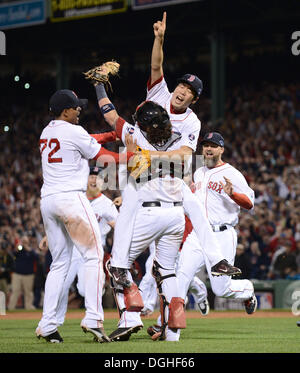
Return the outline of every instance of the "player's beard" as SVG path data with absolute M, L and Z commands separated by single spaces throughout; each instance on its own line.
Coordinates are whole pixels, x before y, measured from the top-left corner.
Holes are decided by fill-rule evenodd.
M 165 143 L 169 140 L 172 135 L 172 129 L 171 124 L 163 129 L 157 128 L 149 127 L 147 131 L 147 139 L 151 144 L 155 144 L 160 145 Z
M 208 158 L 204 156 L 204 163 L 207 168 L 214 168 L 217 164 L 220 158 L 219 155 L 215 155 L 217 156 L 214 156 L 210 158 Z

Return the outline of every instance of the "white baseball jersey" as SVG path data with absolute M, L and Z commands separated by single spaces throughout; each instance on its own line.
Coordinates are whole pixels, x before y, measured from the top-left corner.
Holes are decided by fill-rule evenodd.
M 197 146 L 198 139 L 201 127 L 201 123 L 196 114 L 188 107 L 184 113 L 176 114 L 172 111 L 171 105 L 171 101 L 172 93 L 169 92 L 165 79 L 162 77 L 158 80 L 151 86 L 147 85 L 147 93 L 146 100 L 150 100 L 155 102 L 165 108 L 169 115 L 172 126 L 173 132 L 180 133 L 182 138 L 182 142 L 180 146 L 184 145 L 190 147 L 195 151 Z
M 88 160 L 94 158 L 100 150 L 101 146 L 96 140 L 87 133 L 83 127 L 60 120 L 53 120 L 43 129 L 40 139 L 40 149 L 42 161 L 43 181 L 43 185 L 41 191 L 41 198 L 49 195 L 57 193 L 75 191 L 86 191 L 89 172 L 89 167 Z
M 169 202 L 182 201 L 182 189 L 181 191 L 182 180 L 176 177 L 172 178 L 171 176 L 167 175 L 162 178 L 158 177 L 144 184 L 139 190 L 139 200 L 146 201 L 158 201 Z M 117 122 L 122 123 L 122 133 L 121 138 L 124 144 L 125 142 L 125 135 L 128 134 L 132 135 L 133 139 L 137 141 L 137 145 L 143 149 L 153 151 L 162 150 L 150 144 L 145 136 L 140 129 L 138 125 L 136 126 L 132 125 L 120 118 Z M 169 151 L 178 149 L 182 146 L 189 146 L 186 136 L 182 136 L 175 133 L 173 139 L 168 140 L 169 146 L 164 148 L 165 151 Z M 124 166 L 120 164 L 120 170 L 124 169 Z
M 234 192 L 245 194 L 249 198 L 254 206 L 254 192 L 248 185 L 243 175 L 235 168 L 226 162 L 223 165 L 210 169 L 205 166 L 197 169 L 194 174 L 194 179 L 196 190 L 196 195 L 204 205 L 206 215 L 211 225 L 219 225 L 226 224 L 234 226 L 238 223 L 238 215 L 240 211 L 240 206 L 229 197 L 224 191 L 220 181 L 224 184 L 226 184 L 224 176 L 232 181 Z
M 95 213 L 97 220 L 99 224 L 102 240 L 102 245 L 104 246 L 106 242 L 106 236 L 111 229 L 111 226 L 107 223 L 112 221 L 116 221 L 118 215 L 118 211 L 116 207 L 110 199 L 103 194 L 101 194 L 90 201 L 92 207 Z

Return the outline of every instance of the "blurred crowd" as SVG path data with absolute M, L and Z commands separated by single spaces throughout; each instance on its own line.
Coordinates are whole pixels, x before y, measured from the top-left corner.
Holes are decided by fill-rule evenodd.
M 202 123 L 200 138 L 207 132 L 212 130 L 221 132 L 225 139 L 225 150 L 223 158 L 242 172 L 251 187 L 255 192 L 255 207 L 251 212 L 241 211 L 239 223 L 237 227 L 239 239 L 235 264 L 242 269 L 244 278 L 263 280 L 276 279 L 300 279 L 300 145 L 299 141 L 300 125 L 300 84 L 265 84 L 259 87 L 239 86 L 227 92 L 225 118 L 212 125 L 210 121 L 210 100 L 204 97 L 193 108 Z M 38 141 L 42 129 L 49 121 L 47 101 L 42 105 L 31 107 L 18 105 L 1 110 L 0 163 L 0 289 L 6 293 L 9 299 L 8 308 L 13 309 L 19 306 L 27 308 L 41 308 L 43 288 L 51 260 L 51 253 L 39 250 L 38 245 L 44 233 L 39 207 L 40 190 L 42 183 L 42 177 Z M 90 133 L 108 132 L 111 128 L 104 122 L 95 103 L 90 103 L 88 108 L 81 116 L 81 124 Z M 115 98 L 114 103 L 118 111 L 126 120 L 131 121 L 131 116 L 140 100 L 124 100 Z M 120 195 L 119 191 L 107 191 L 103 193 L 112 199 Z M 108 234 L 106 252 L 111 250 L 113 234 Z M 120 144 L 106 144 L 110 150 L 116 150 Z M 24 294 L 24 303 L 20 304 L 18 298 Z M 197 151 L 201 152 L 200 145 Z

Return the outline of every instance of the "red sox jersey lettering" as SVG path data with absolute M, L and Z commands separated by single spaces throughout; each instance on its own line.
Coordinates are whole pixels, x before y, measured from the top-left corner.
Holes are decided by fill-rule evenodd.
M 212 189 L 212 190 L 217 192 L 221 194 L 221 193 L 223 189 L 222 185 L 221 184 L 216 182 L 210 181 L 208 184 L 208 189 Z

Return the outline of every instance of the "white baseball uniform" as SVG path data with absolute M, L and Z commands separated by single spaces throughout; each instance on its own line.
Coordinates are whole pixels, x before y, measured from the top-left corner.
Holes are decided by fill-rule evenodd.
M 195 113 L 188 107 L 184 113 L 178 114 L 173 111 L 170 103 L 172 95 L 169 91 L 166 83 L 163 77 L 147 88 L 147 100 L 155 101 L 167 110 L 172 126 L 173 135 L 181 137 L 180 139 L 171 144 L 167 150 L 176 150 L 183 146 L 196 150 L 201 124 Z M 128 268 L 128 252 L 130 245 L 135 217 L 137 204 L 136 188 L 129 182 L 122 192 L 123 202 L 115 227 L 113 248 L 112 251 L 111 265 L 115 267 Z M 222 256 L 220 247 L 215 239 L 208 222 L 205 218 L 203 208 L 183 182 L 184 208 L 186 213 L 194 223 L 196 233 L 203 247 L 204 252 L 212 266 L 224 259 Z M 126 132 L 135 136 L 135 132 L 140 130 L 137 127 L 127 124 Z M 142 142 L 138 145 L 144 149 L 144 135 L 138 140 Z M 118 137 L 122 137 L 124 143 L 124 136 L 119 129 Z M 160 150 L 151 145 L 149 150 Z M 189 160 L 192 161 L 192 156 Z
M 83 297 L 85 297 L 84 282 L 85 273 L 84 272 L 84 261 L 78 249 L 74 245 L 72 255 L 71 264 L 63 286 L 63 290 L 59 302 L 57 312 L 57 317 L 58 325 L 62 325 L 64 323 L 65 315 L 67 311 L 69 290 L 77 274 L 77 287 L 79 294 Z M 111 226 L 107 223 L 116 221 L 118 210 L 111 200 L 103 194 L 101 193 L 96 197 L 89 200 L 97 219 L 101 233 L 102 245 L 105 246 L 107 234 L 111 231 Z M 104 288 L 105 282 L 105 278 L 101 279 Z
M 46 280 L 43 313 L 42 317 L 38 325 L 37 332 L 43 336 L 49 335 L 57 330 L 57 321 L 56 314 L 58 302 L 71 261 L 73 246 L 77 247 L 85 261 L 85 302 L 86 312 L 81 324 L 91 328 L 101 327 L 104 317 L 102 303 L 102 285 L 100 281 L 103 276 L 103 251 L 99 226 L 95 215 L 86 195 L 87 183 L 89 172 L 89 160 L 97 157 L 101 147 L 81 126 L 72 124 L 61 120 L 53 120 L 43 130 L 40 139 L 40 146 L 43 176 L 43 185 L 41 191 L 41 212 L 52 258 L 52 263 Z
M 154 240 L 156 244 L 155 259 L 168 273 L 175 273 L 175 264 L 178 251 L 181 243 L 184 230 L 185 222 L 184 214 L 182 206 L 174 206 L 174 202 L 182 202 L 182 180 L 178 178 L 167 175 L 162 178 L 158 177 L 142 184 L 135 193 L 137 197 L 136 211 L 130 248 L 129 252 L 128 269 L 135 260 Z M 141 148 L 155 151 L 157 149 L 148 142 L 145 136 L 138 127 L 135 127 L 124 121 L 119 119 L 119 132 L 122 125 L 122 130 L 121 137 L 124 142 L 126 133 L 131 133 L 134 139 Z M 124 311 L 121 316 L 118 326 L 119 328 L 143 325 L 139 312 L 130 312 Z M 170 302 L 172 297 L 178 296 L 178 289 L 176 277 L 170 277 L 163 281 L 162 288 L 168 302 Z M 167 340 L 178 340 L 179 336 L 178 332 L 167 329 L 166 334 Z M 117 296 L 118 305 L 121 310 L 125 308 L 124 297 L 122 293 L 117 292 Z M 142 204 L 151 201 L 159 201 L 162 207 L 143 207 Z M 180 146 L 183 140 L 179 136 L 174 143 L 169 146 L 168 151 L 173 147 L 176 142 Z M 123 199 L 122 208 L 128 204 L 131 204 L 131 200 L 127 201 L 123 193 Z
M 233 265 L 236 252 L 237 238 L 237 234 L 234 227 L 238 222 L 238 215 L 240 211 L 240 206 L 229 197 L 224 191 L 220 182 L 225 183 L 224 176 L 231 180 L 234 192 L 245 194 L 254 206 L 254 192 L 248 185 L 243 175 L 236 169 L 228 163 L 225 163 L 220 166 L 210 169 L 206 167 L 201 167 L 194 173 L 194 180 L 196 188 L 195 194 L 205 208 L 206 215 L 213 228 L 215 236 L 221 246 L 224 257 L 229 263 Z M 187 293 L 190 283 L 196 273 L 205 265 L 207 269 L 213 291 L 217 296 L 228 297 L 245 300 L 250 298 L 254 292 L 253 284 L 248 280 L 234 280 L 230 277 L 226 276 L 215 277 L 211 276 L 207 260 L 203 254 L 202 248 L 196 235 L 194 229 L 188 236 L 181 251 L 177 273 L 181 297 L 185 297 Z M 206 293 L 204 290 L 203 295 L 202 300 L 206 298 Z

